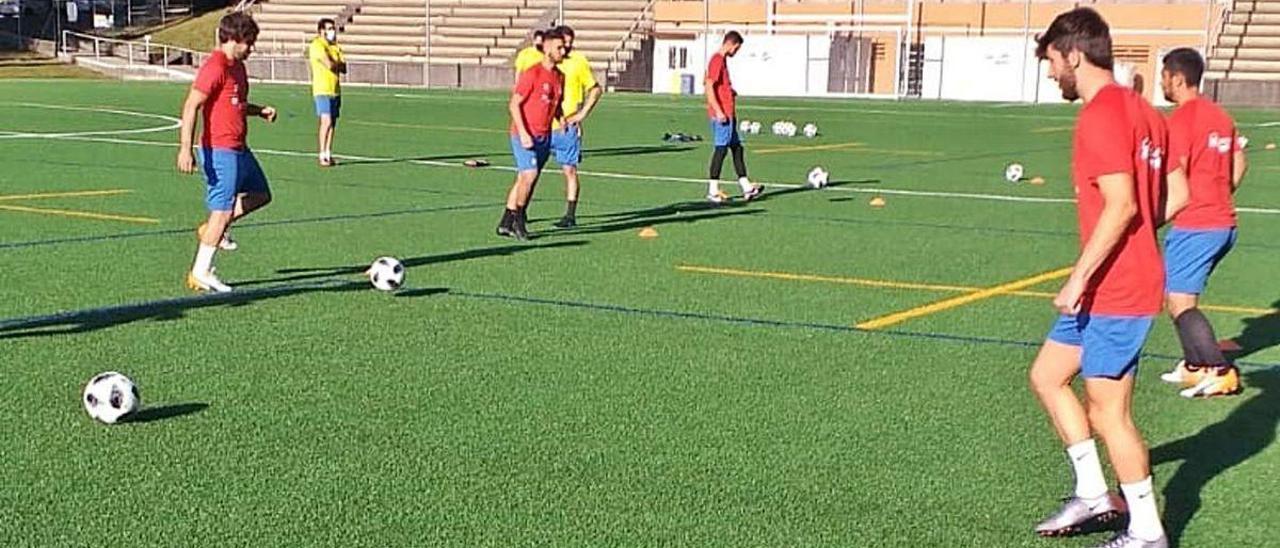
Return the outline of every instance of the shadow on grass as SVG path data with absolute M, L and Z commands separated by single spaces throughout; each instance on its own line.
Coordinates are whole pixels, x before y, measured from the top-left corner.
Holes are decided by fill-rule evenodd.
M 1162 445 L 1151 450 L 1151 461 L 1153 465 L 1182 460 L 1181 465 L 1169 480 L 1163 492 L 1165 506 L 1163 520 L 1172 546 L 1178 546 L 1188 524 L 1203 505 L 1202 494 L 1206 486 L 1218 476 L 1264 451 L 1275 442 L 1277 425 L 1280 421 L 1280 371 L 1253 371 L 1242 376 L 1246 389 L 1245 398 L 1223 421 L 1206 427 L 1194 435 Z
M 1268 314 L 1243 320 L 1245 327 L 1240 334 L 1230 339 L 1238 348 L 1229 349 L 1224 352 L 1228 360 L 1236 361 L 1270 348 L 1280 345 L 1280 311 L 1274 311 Z M 1280 299 L 1272 304 L 1273 309 L 1280 310 Z
M 148 423 L 198 413 L 209 407 L 207 403 L 191 403 L 146 407 L 126 417 L 122 418 L 121 423 Z

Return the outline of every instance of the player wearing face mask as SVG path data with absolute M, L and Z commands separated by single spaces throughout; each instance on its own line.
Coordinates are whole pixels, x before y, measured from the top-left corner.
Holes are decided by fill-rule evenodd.
M 339 75 L 346 73 L 346 66 L 341 48 L 337 44 L 337 28 L 334 19 L 325 18 L 319 21 L 317 27 L 317 36 L 310 44 L 308 54 L 312 79 L 313 93 L 316 111 L 319 121 L 318 136 L 319 164 L 323 167 L 329 167 L 335 164 L 332 155 L 332 146 L 335 127 L 340 114 L 341 101 Z

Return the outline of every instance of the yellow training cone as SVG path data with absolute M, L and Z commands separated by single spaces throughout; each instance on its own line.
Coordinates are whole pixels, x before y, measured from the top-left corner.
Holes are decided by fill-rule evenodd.
M 1030 179 L 1028 183 L 1035 185 L 1044 185 L 1046 181 L 1043 177 L 1037 176 Z
M 879 208 L 886 206 L 886 201 L 881 197 L 878 196 L 873 198 L 869 202 L 870 207 Z
M 639 231 L 638 236 L 643 239 L 653 239 L 658 237 L 658 232 L 652 227 L 645 227 Z

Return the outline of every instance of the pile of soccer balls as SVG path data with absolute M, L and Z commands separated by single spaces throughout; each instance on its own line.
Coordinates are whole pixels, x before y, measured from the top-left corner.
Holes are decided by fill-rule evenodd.
M 739 131 L 743 133 L 752 134 L 759 134 L 762 126 L 759 121 L 742 120 L 739 125 Z
M 771 130 L 773 135 L 784 137 L 794 137 L 801 133 L 808 138 L 814 138 L 818 136 L 819 132 L 818 127 L 813 123 L 807 123 L 802 128 L 794 122 L 787 120 L 779 120 L 772 123 Z M 757 121 L 743 120 L 739 123 L 738 128 L 740 132 L 753 135 L 758 134 L 762 128 L 761 123 Z

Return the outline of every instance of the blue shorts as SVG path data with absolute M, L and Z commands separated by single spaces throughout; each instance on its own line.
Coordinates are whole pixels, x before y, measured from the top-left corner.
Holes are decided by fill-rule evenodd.
M 1225 229 L 1193 230 L 1174 228 L 1168 231 L 1165 241 L 1166 293 L 1174 293 L 1198 295 L 1204 291 L 1210 274 L 1234 246 L 1237 234 L 1235 228 Z
M 205 176 L 207 185 L 206 206 L 211 211 L 230 211 L 234 209 L 236 195 L 247 193 L 270 194 L 268 182 L 258 162 L 249 149 L 239 150 L 215 148 L 201 148 L 198 153 L 200 165 Z
M 581 160 L 581 138 L 576 127 L 565 127 L 553 131 L 551 138 L 551 148 L 558 164 L 562 166 L 578 166 Z
M 517 171 L 540 171 L 545 165 L 549 158 L 551 150 L 551 136 L 533 137 L 533 149 L 525 149 L 521 144 L 519 136 L 511 136 L 510 141 Z
M 320 117 L 328 115 L 332 120 L 336 120 L 340 117 L 341 101 L 341 96 L 318 95 L 314 97 L 315 108 L 317 116 Z
M 714 146 L 718 147 L 727 146 L 741 143 L 737 128 L 737 123 L 736 119 L 730 119 L 726 122 L 722 123 L 711 118 L 710 123 Z
M 1055 342 L 1081 348 L 1081 375 L 1087 378 L 1101 377 L 1118 379 L 1136 372 L 1139 355 L 1153 323 L 1153 316 L 1060 315 L 1047 338 Z

